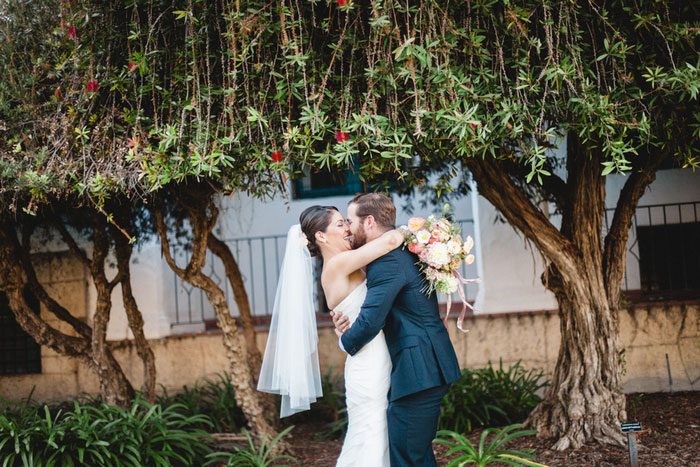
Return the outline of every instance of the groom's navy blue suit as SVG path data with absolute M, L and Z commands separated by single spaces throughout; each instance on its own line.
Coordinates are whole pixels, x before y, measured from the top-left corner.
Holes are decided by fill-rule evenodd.
M 421 292 L 425 285 L 424 278 L 416 264 L 418 258 L 407 250 L 397 249 L 367 265 L 367 295 L 359 315 L 350 329 L 343 334 L 341 340 L 343 348 L 352 356 L 383 329 L 393 365 L 389 395 L 388 424 L 391 467 L 420 466 L 436 466 L 431 444 L 436 432 L 440 403 L 450 384 L 461 376 L 459 365 L 445 326 L 440 319 L 436 295 Z

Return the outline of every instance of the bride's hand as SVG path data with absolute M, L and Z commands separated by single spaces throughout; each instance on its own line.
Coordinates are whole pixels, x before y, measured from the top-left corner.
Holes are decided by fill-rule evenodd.
M 335 328 L 336 334 L 340 337 L 350 327 L 349 318 L 340 312 L 331 311 L 331 314 Z

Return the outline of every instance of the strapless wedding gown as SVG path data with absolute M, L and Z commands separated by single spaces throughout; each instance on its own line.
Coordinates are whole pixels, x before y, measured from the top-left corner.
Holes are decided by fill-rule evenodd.
M 383 331 L 382 331 L 353 356 L 348 356 L 345 365 L 345 381 L 348 427 L 341 453 L 336 463 L 337 467 L 355 466 L 362 467 L 388 467 L 390 463 L 386 412 L 388 405 L 388 395 L 392 366 Z M 334 310 L 343 313 L 353 323 L 359 314 L 367 292 L 366 281 L 353 290 Z

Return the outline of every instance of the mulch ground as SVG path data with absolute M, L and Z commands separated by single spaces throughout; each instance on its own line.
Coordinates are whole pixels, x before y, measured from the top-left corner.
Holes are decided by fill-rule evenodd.
M 680 393 L 631 394 L 627 396 L 628 420 L 641 422 L 644 431 L 639 438 L 638 467 L 700 467 L 700 392 L 684 392 Z M 560 452 L 551 450 L 554 440 L 537 438 L 532 436 L 514 439 L 507 447 L 522 450 L 533 448 L 537 461 L 548 466 L 617 467 L 629 465 L 629 455 L 626 447 L 595 444 L 588 444 L 579 449 Z M 289 439 L 302 466 L 327 467 L 334 466 L 343 441 L 320 441 L 314 437 L 320 427 L 310 424 L 296 426 Z M 446 447 L 434 444 L 438 465 L 445 466 L 450 461 L 445 457 Z M 482 430 L 476 430 L 468 436 L 472 442 L 479 440 Z

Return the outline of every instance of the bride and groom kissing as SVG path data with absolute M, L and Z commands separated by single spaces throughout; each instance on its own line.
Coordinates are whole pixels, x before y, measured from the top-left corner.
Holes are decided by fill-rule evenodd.
M 348 421 L 347 433 L 336 466 L 436 466 L 432 445 L 436 432 L 441 402 L 450 384 L 459 378 L 461 373 L 448 333 L 440 318 L 436 295 L 423 293 L 425 283 L 414 254 L 402 248 L 403 235 L 394 228 L 396 211 L 391 199 L 381 193 L 358 194 L 347 206 L 347 219 L 333 206 L 311 206 L 300 215 L 300 224 L 290 228 L 258 389 L 282 395 L 281 415 L 285 416 L 309 408 L 309 404 L 321 396 L 313 290 L 312 256 L 321 255 L 323 259 L 321 283 L 339 338 L 339 345 L 348 355 L 345 366 L 345 387 Z

